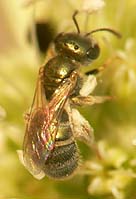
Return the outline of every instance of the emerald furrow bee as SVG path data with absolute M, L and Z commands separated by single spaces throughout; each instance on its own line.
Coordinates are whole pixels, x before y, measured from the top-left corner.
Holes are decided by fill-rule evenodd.
M 51 178 L 60 180 L 61 179 L 65 179 L 73 175 L 80 164 L 80 153 L 77 145 L 76 140 L 80 140 L 91 146 L 95 146 L 93 130 L 89 123 L 79 112 L 76 108 L 77 106 L 90 105 L 103 102 L 111 98 L 108 96 L 93 96 L 91 94 L 97 84 L 95 74 L 101 70 L 99 69 L 94 69 L 88 72 L 88 76 L 80 72 L 80 68 L 88 65 L 98 58 L 100 51 L 99 46 L 92 36 L 95 32 L 102 31 L 108 31 L 119 37 L 119 33 L 109 28 L 100 28 L 85 34 L 81 33 L 76 19 L 77 11 L 73 15 L 73 20 L 77 29 L 77 33 L 61 33 L 54 39 L 53 46 L 51 50 L 52 57 L 40 68 L 37 81 L 34 97 L 26 124 L 26 129 L 23 146 L 23 151 L 20 152 L 20 158 L 24 165 L 33 176 L 38 179 L 42 179 L 45 175 Z

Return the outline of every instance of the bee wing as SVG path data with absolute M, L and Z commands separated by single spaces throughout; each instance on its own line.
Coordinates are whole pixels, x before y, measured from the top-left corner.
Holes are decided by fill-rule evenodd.
M 42 82 L 43 78 L 41 76 L 41 72 L 39 72 L 39 75 L 37 83 L 36 90 L 34 95 L 34 99 L 31 107 L 29 117 L 26 126 L 26 130 L 23 147 L 23 158 L 23 163 L 32 175 L 38 179 L 40 179 L 44 177 L 44 165 L 46 160 L 47 160 L 55 145 L 56 134 L 57 134 L 59 123 L 59 119 L 60 119 L 63 108 L 67 100 L 69 95 L 74 87 L 76 83 L 77 78 L 77 74 L 74 70 L 69 78 L 66 78 L 56 90 L 53 95 L 51 101 L 47 102 L 45 95 L 44 88 Z M 40 71 L 42 70 L 41 68 Z

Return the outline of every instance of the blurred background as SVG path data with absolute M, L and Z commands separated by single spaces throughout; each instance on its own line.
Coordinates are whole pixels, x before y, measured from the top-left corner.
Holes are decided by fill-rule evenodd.
M 106 1 L 98 0 L 77 0 L 73 2 L 72 0 L 36 0 L 38 1 L 30 0 L 1 0 L 0 3 L 0 98 L 0 199 L 14 198 L 21 199 L 59 199 L 63 198 L 70 199 L 136 199 L 136 92 L 136 63 L 135 59 L 136 49 L 136 0 L 130 0 Z M 28 111 L 32 101 L 38 70 L 46 57 L 46 53 L 50 43 L 59 32 L 75 32 L 76 29 L 71 16 L 77 8 L 80 12 L 77 18 L 81 31 L 86 32 L 96 28 L 105 27 L 109 27 L 119 31 L 122 35 L 122 39 L 118 39 L 114 36 L 106 32 L 100 32 L 94 35 L 100 46 L 101 50 L 101 54 L 98 60 L 88 67 L 82 69 L 84 72 L 102 65 L 108 60 L 109 65 L 98 77 L 98 85 L 94 93 L 98 95 L 110 95 L 115 97 L 112 101 L 90 107 L 81 108 L 80 111 L 89 122 L 94 129 L 96 141 L 103 158 L 99 160 L 94 153 L 87 146 L 80 142 L 78 142 L 82 158 L 82 165 L 80 171 L 71 179 L 64 181 L 54 181 L 46 177 L 40 181 L 36 180 L 24 167 L 20 162 L 17 154 L 17 150 L 22 148 L 25 126 L 23 115 Z

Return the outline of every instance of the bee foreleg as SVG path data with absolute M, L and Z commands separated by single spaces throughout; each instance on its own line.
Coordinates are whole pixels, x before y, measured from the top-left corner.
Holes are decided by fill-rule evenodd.
M 98 68 L 94 69 L 91 70 L 86 72 L 85 75 L 96 75 L 100 73 L 106 68 L 111 65 L 112 65 L 112 63 L 116 60 L 121 60 L 121 57 L 119 55 L 115 54 L 114 55 L 106 60 L 105 63 Z

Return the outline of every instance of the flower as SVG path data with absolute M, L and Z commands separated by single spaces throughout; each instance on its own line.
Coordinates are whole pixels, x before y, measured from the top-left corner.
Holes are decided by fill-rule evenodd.
M 105 6 L 105 2 L 102 0 L 84 0 L 82 5 L 82 9 L 85 11 L 90 12 L 88 13 L 92 12 L 95 12 L 100 10 Z

